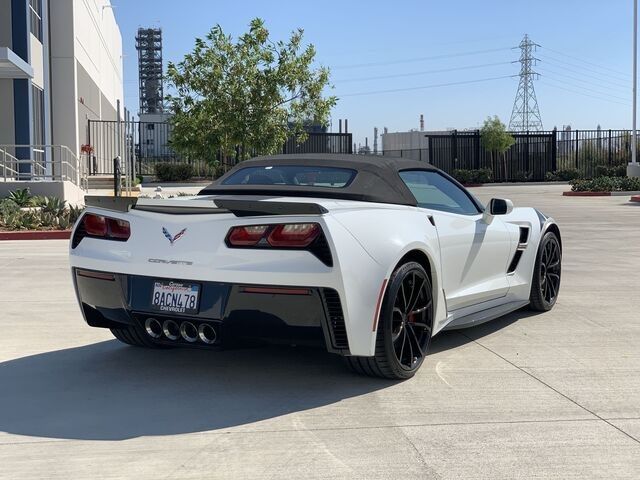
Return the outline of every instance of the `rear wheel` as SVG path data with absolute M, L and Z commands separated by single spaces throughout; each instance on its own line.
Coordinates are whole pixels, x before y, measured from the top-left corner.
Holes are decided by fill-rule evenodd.
M 547 232 L 541 240 L 534 268 L 530 298 L 530 306 L 533 310 L 540 311 L 548 311 L 554 306 L 559 292 L 561 276 L 561 266 L 562 254 L 560 244 L 556 235 L 552 232 Z
M 431 339 L 433 312 L 432 287 L 428 275 L 422 266 L 415 262 L 409 262 L 399 267 L 391 276 L 384 298 L 378 322 L 375 353 L 374 357 L 347 357 L 347 361 L 353 370 L 362 374 L 392 379 L 406 379 L 412 377 L 424 361 Z
M 110 329 L 115 338 L 124 343 L 130 345 L 141 347 L 158 349 L 168 347 L 153 342 L 145 332 L 136 326 L 128 326 L 130 327 L 118 328 L 119 329 L 113 328 Z

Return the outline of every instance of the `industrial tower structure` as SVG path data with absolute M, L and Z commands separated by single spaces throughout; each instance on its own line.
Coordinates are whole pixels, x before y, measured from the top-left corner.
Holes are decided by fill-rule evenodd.
M 162 46 L 162 31 L 158 28 L 139 28 L 136 38 L 136 49 L 138 53 L 139 77 L 139 114 L 154 114 L 163 112 L 163 81 Z
M 509 124 L 509 130 L 514 131 L 542 131 L 543 127 L 541 118 L 535 93 L 533 81 L 540 75 L 532 70 L 538 60 L 532 54 L 539 45 L 531 41 L 526 33 L 519 45 L 521 52 L 519 61 L 521 65 L 519 76 L 519 84 L 515 99 Z

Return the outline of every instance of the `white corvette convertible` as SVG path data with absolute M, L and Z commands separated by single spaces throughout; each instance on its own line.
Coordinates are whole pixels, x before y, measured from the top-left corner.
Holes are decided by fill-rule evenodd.
M 345 356 L 349 365 L 359 373 L 389 378 L 411 378 L 423 362 L 433 336 L 442 330 L 474 326 L 528 305 L 534 310 L 547 311 L 555 305 L 560 285 L 562 244 L 559 229 L 553 220 L 533 208 L 514 208 L 510 200 L 492 199 L 486 208 L 451 177 L 426 163 L 387 157 L 308 154 L 265 157 L 243 162 L 194 197 L 165 200 L 89 197 L 86 211 L 74 228 L 69 252 L 73 279 L 82 314 L 90 326 L 108 328 L 123 343 L 152 348 L 183 346 L 210 348 L 248 338 L 292 343 L 318 342 L 331 352 Z

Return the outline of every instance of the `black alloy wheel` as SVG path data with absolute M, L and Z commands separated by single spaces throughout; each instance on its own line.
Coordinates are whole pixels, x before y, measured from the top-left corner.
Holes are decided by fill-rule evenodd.
M 393 379 L 404 379 L 412 377 L 422 364 L 427 353 L 431 339 L 433 323 L 433 303 L 431 282 L 424 268 L 416 262 L 409 262 L 399 267 L 392 275 L 387 287 L 379 317 L 375 353 L 374 357 L 348 357 L 349 363 L 354 370 L 367 375 Z
M 544 235 L 540 245 L 534 269 L 530 300 L 532 309 L 539 311 L 548 311 L 553 307 L 557 299 L 560 287 L 562 254 L 560 244 L 555 233 L 549 232 Z

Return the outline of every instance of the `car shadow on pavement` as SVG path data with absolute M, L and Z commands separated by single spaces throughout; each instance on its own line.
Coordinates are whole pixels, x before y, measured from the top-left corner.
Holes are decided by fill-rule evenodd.
M 394 385 L 393 381 L 358 376 L 348 371 L 341 358 L 320 349 L 300 347 L 269 347 L 216 351 L 178 349 L 170 350 L 149 350 L 125 346 L 114 340 L 73 348 L 34 355 L 0 363 L 0 431 L 23 435 L 65 439 L 116 440 L 148 435 L 166 435 L 213 430 L 246 424 L 327 405 Z
M 501 317 L 475 326 L 457 330 L 450 330 L 439 333 L 433 339 L 428 353 L 433 354 L 454 348 L 479 340 L 483 337 L 490 335 L 524 318 L 542 316 L 541 312 L 532 311 L 525 307 Z
M 94 440 L 119 440 L 142 436 L 167 435 L 215 430 L 247 424 L 332 404 L 392 386 L 399 382 L 361 376 L 351 373 L 341 358 L 319 349 L 304 347 L 266 347 L 217 351 L 180 349 L 150 350 L 126 346 L 114 340 L 29 356 L 0 363 L 0 431 L 21 435 L 54 438 Z M 461 331 L 443 332 L 435 337 L 430 350 L 432 354 L 460 346 L 496 331 L 533 313 L 522 310 L 485 324 Z

